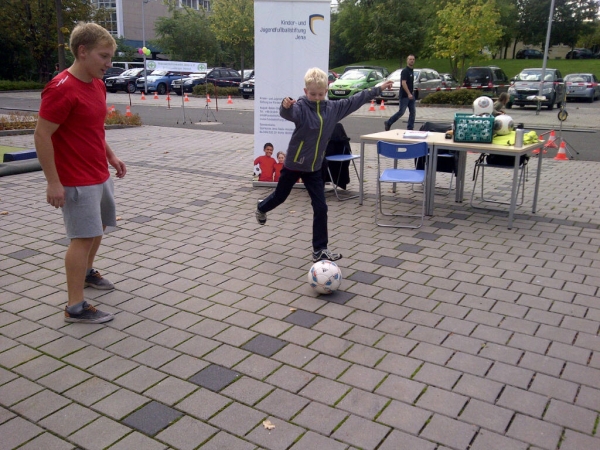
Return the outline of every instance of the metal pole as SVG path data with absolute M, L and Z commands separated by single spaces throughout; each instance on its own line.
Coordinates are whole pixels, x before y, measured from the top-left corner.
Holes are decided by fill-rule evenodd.
M 146 46 L 145 35 L 145 21 L 144 4 L 148 3 L 149 0 L 142 0 L 142 32 L 143 48 L 147 47 Z M 146 60 L 146 56 L 145 52 L 143 52 L 144 74 L 144 94 L 147 94 L 147 75 Z
M 553 13 L 555 4 L 555 0 L 551 0 L 547 30 L 545 45 L 543 60 L 543 64 L 542 68 L 541 77 L 538 93 L 538 97 L 543 96 L 543 87 L 545 79 L 545 74 L 547 63 L 550 42 L 552 22 L 553 20 Z M 540 103 L 538 100 L 538 107 L 535 115 L 539 115 L 540 109 Z

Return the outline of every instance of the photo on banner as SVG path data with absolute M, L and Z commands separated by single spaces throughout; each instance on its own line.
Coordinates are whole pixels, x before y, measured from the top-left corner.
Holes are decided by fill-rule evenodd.
M 280 117 L 279 111 L 282 100 L 286 97 L 297 99 L 304 94 L 304 75 L 309 68 L 318 67 L 327 72 L 329 57 L 330 25 L 330 0 L 255 0 L 254 5 L 255 51 L 254 132 L 254 153 L 253 186 L 272 186 L 276 184 L 291 135 L 294 129 L 294 124 Z

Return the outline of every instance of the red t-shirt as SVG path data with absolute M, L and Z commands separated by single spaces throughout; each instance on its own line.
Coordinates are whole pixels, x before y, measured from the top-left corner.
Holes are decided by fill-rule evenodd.
M 281 171 L 284 165 L 283 163 L 276 163 L 274 166 L 274 176 L 273 181 L 277 182 L 278 181 L 279 181 Z
M 256 158 L 253 165 L 259 164 L 261 170 L 261 174 L 259 177 L 258 181 L 273 181 L 274 167 L 276 163 L 276 160 L 269 156 L 263 155 Z
M 94 79 L 90 84 L 81 81 L 65 70 L 53 78 L 46 86 L 41 95 L 42 99 L 39 114 L 43 119 L 60 125 L 52 137 L 56 167 L 60 181 L 65 186 L 84 186 L 104 183 L 110 176 L 106 154 L 104 121 L 106 114 L 106 90 L 102 79 Z

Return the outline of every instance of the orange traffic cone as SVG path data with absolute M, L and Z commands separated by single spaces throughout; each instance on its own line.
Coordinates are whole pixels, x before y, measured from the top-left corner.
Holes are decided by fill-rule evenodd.
M 384 110 L 386 109 L 385 107 L 384 100 L 381 100 L 380 106 L 379 108 L 380 110 Z
M 157 91 L 156 93 L 155 91 L 154 98 L 156 100 L 160 99 L 159 98 Z
M 228 97 L 227 104 L 233 104 L 233 102 L 230 94 Z
M 568 158 L 566 154 L 566 145 L 564 141 L 562 141 L 560 145 L 559 150 L 557 154 L 553 159 L 555 160 L 559 160 L 564 161 L 568 160 Z
M 555 141 L 556 141 L 555 131 L 553 130 L 551 130 L 550 135 L 543 147 L 546 148 L 558 148 Z
M 111 115 L 115 113 L 116 111 L 115 107 L 116 106 L 112 105 L 108 108 L 108 114 Z
M 209 94 L 207 93 L 206 97 L 206 101 L 207 103 L 211 102 L 211 100 Z
M 371 104 L 368 111 L 373 111 L 374 113 L 375 109 L 375 100 L 373 100 L 372 99 Z
M 146 101 L 146 98 L 144 93 L 142 90 L 141 94 L 141 98 L 140 99 L 144 101 L 145 99 Z
M 187 102 L 189 102 L 189 99 L 187 93 L 185 93 L 184 101 Z
M 169 101 L 171 100 L 170 95 L 168 92 L 167 95 L 166 100 Z
M 126 107 L 126 112 L 125 116 L 127 117 L 131 117 L 132 116 L 131 109 L 131 108 L 128 104 Z

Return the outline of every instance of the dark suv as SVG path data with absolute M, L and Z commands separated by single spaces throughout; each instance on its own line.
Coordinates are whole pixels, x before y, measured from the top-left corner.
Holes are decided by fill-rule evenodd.
M 520 49 L 516 54 L 516 59 L 543 59 L 543 54 L 541 51 L 533 49 Z
M 545 68 L 544 78 L 541 95 L 539 92 L 541 82 L 542 68 L 528 68 L 521 71 L 514 79 L 514 83 L 510 88 L 508 92 L 511 96 L 513 105 L 518 105 L 522 107 L 526 105 L 537 105 L 538 100 L 534 98 L 539 95 L 543 96 L 547 99 L 541 103 L 550 110 L 553 110 L 555 103 L 559 108 L 563 102 L 564 92 L 564 83 L 560 70 Z
M 482 90 L 486 94 L 496 97 L 500 92 L 507 92 L 510 85 L 509 79 L 501 68 L 494 66 L 486 66 L 482 67 L 469 67 L 465 74 L 462 85 L 462 87 Z
M 224 68 L 214 68 L 207 73 L 205 78 L 203 82 L 199 84 L 210 83 L 216 86 L 223 87 L 238 87 L 241 81 L 241 74 L 234 69 Z

